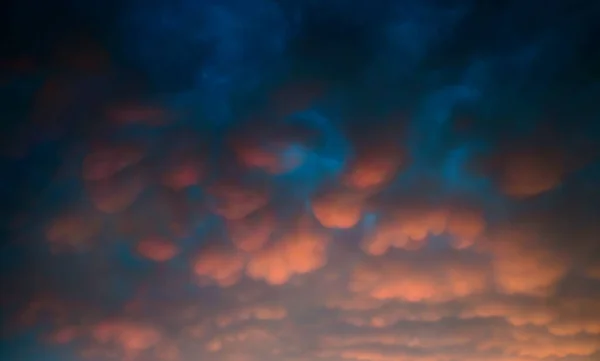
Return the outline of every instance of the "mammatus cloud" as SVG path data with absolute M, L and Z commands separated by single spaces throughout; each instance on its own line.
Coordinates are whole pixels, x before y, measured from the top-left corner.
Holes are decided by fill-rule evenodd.
M 425 269 L 421 269 L 418 264 L 412 264 L 412 261 L 377 260 L 371 265 L 361 265 L 356 268 L 350 277 L 349 288 L 352 292 L 366 293 L 369 297 L 380 300 L 392 300 L 396 299 L 408 302 L 443 302 L 457 298 L 461 298 L 480 293 L 486 289 L 486 275 L 484 271 L 476 266 L 452 261 L 438 260 L 434 257 L 430 260 L 426 258 L 420 261 L 428 265 Z M 397 277 L 398 273 L 406 277 Z
M 527 231 L 511 230 L 507 232 L 503 232 L 490 242 L 494 256 L 492 263 L 495 275 L 496 284 L 500 292 L 512 294 L 526 294 L 535 295 L 552 294 L 552 289 L 568 270 L 568 261 L 565 256 L 551 252 L 542 245 L 536 245 L 535 237 L 539 237 Z M 525 248 L 528 255 L 523 256 Z
M 243 255 L 233 252 L 229 252 L 226 250 L 215 249 L 213 250 L 207 250 L 201 253 L 194 263 L 194 270 L 195 274 L 201 277 L 206 277 L 221 286 L 231 286 L 238 282 L 242 274 L 246 262 Z
M 408 206 L 401 206 L 397 209 L 386 211 L 385 218 L 378 222 L 369 232 L 363 241 L 363 247 L 366 252 L 375 256 L 384 254 L 391 248 L 398 248 L 408 250 L 416 250 L 426 246 L 428 238 L 433 236 L 448 235 L 451 239 L 450 245 L 457 249 L 467 248 L 474 245 L 481 238 L 485 230 L 486 222 L 482 213 L 472 207 L 435 206 L 418 204 L 412 204 Z
M 564 155 L 558 150 L 554 148 L 548 149 L 537 149 L 533 147 L 516 149 L 505 154 L 499 155 L 497 168 L 498 176 L 498 184 L 500 188 L 506 195 L 514 197 L 527 197 L 534 196 L 549 191 L 558 186 L 562 181 L 567 171 L 564 159 Z
M 7 212 L 0 295 L 3 314 L 2 349 L 10 360 L 179 361 L 202 359 L 221 361 L 287 360 L 294 361 L 595 361 L 600 359 L 600 281 L 598 136 L 596 71 L 587 59 L 600 59 L 586 48 L 596 7 L 575 9 L 553 0 L 540 5 L 511 1 L 504 6 L 463 2 L 309 2 L 255 1 L 123 3 L 111 21 L 110 35 L 29 50 L 2 65 L 3 117 L 15 121 L 1 132 L 8 135 L 0 148 L 4 176 L 0 189 Z M 94 23 L 106 5 L 71 5 L 93 34 L 107 26 Z
M 137 252 L 142 256 L 157 262 L 164 262 L 169 260 L 176 256 L 179 252 L 178 247 L 171 241 L 158 236 L 151 236 L 141 240 L 136 247 Z
M 283 235 L 281 240 L 273 244 L 251 256 L 246 269 L 246 273 L 250 278 L 258 280 L 263 280 L 271 284 L 276 285 L 285 284 L 293 275 L 300 275 L 312 272 L 319 269 L 325 265 L 327 261 L 327 255 L 328 237 L 324 232 L 305 228 L 303 223 L 299 228 L 290 230 L 287 234 Z
M 364 195 L 348 192 L 333 191 L 317 195 L 311 202 L 312 211 L 316 219 L 326 228 L 339 228 L 343 229 L 352 228 L 357 225 L 363 215 L 363 211 Z

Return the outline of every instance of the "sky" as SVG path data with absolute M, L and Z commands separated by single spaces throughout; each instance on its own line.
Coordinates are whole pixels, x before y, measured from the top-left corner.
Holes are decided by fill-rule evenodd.
M 567 1 L 382 0 L 362 1 L 270 0 L 130 0 L 105 2 L 21 0 L 4 10 L 0 72 L 0 137 L 1 311 L 0 360 L 18 361 L 600 361 L 600 49 L 594 41 L 600 34 L 600 3 L 589 0 Z

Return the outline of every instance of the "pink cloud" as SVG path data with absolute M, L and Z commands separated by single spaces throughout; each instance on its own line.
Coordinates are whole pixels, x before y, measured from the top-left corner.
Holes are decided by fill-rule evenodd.
M 347 192 L 335 191 L 320 194 L 312 200 L 311 205 L 312 210 L 315 217 L 324 227 L 331 228 L 340 228 L 344 229 L 354 227 L 360 220 L 362 216 L 363 200 L 364 196 L 357 194 Z
M 324 266 L 327 260 L 326 249 L 327 251 L 328 238 L 327 236 L 314 230 L 302 228 L 295 230 L 290 230 L 290 232 L 283 236 L 281 240 L 262 250 L 252 255 L 249 261 L 246 271 L 247 275 L 254 279 L 261 279 L 266 281 L 271 284 L 278 285 L 285 284 L 293 275 L 309 273 Z

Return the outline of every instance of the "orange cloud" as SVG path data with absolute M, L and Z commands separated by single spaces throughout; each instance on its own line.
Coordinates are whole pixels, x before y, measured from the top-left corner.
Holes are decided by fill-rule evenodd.
M 349 336 L 345 335 L 341 336 L 336 335 L 332 336 L 325 336 L 321 339 L 322 345 L 326 348 L 342 348 L 365 345 L 402 346 L 417 349 L 431 349 L 455 346 L 463 346 L 469 344 L 473 339 L 472 335 L 456 331 L 452 333 L 436 332 L 431 329 L 426 332 L 412 331 L 408 332 L 404 331 L 386 332 L 370 332 L 367 334 L 357 334 Z
M 597 317 L 589 319 L 575 318 L 571 319 L 559 320 L 547 326 L 549 332 L 554 335 L 561 336 L 574 336 L 579 334 L 584 333 L 595 335 L 600 335 L 600 317 Z
M 502 292 L 509 294 L 548 295 L 567 270 L 567 262 L 549 249 L 539 245 L 537 235 L 530 231 L 515 228 L 498 232 L 489 243 L 489 247 L 493 255 L 492 266 L 497 287 Z
M 364 197 L 358 194 L 346 193 L 339 191 L 334 191 L 321 194 L 316 197 L 312 200 L 311 205 L 314 216 L 324 227 L 331 228 L 340 228 L 345 229 L 354 227 L 360 220 L 362 216 L 362 203 Z
M 247 327 L 245 328 L 223 332 L 213 337 L 204 347 L 210 352 L 227 351 L 233 349 L 237 349 L 241 347 L 248 353 L 248 351 L 256 351 L 266 347 L 272 348 L 278 342 L 278 337 L 270 330 L 258 327 Z
M 354 309 L 354 311 L 360 311 L 342 315 L 341 320 L 348 324 L 359 327 L 384 328 L 396 325 L 406 321 L 413 322 L 417 322 L 422 325 L 428 323 L 434 323 L 439 321 L 446 317 L 452 317 L 456 316 L 456 310 L 452 309 L 448 304 L 414 303 L 408 302 L 400 303 L 396 302 L 392 304 L 389 303 L 383 307 L 367 309 Z
M 483 233 L 486 225 L 485 220 L 481 212 L 472 208 L 451 206 L 437 206 L 413 204 L 396 210 L 388 211 L 384 219 L 378 222 L 375 226 L 366 236 L 362 243 L 363 250 L 371 255 L 380 256 L 386 253 L 391 247 L 409 250 L 417 250 L 424 246 L 430 236 L 437 236 L 445 233 L 451 236 L 451 245 L 458 250 L 472 246 Z
M 210 248 L 202 251 L 196 259 L 194 263 L 194 271 L 196 275 L 202 278 L 210 280 L 220 286 L 225 287 L 231 286 L 238 282 L 242 275 L 245 264 L 245 260 L 238 252 L 215 248 Z
M 238 220 L 243 218 L 263 207 L 268 204 L 269 198 L 266 190 L 244 185 L 237 182 L 229 181 L 225 181 L 210 188 L 209 193 L 215 197 L 215 201 L 210 205 L 213 212 L 229 220 Z
M 580 337 L 576 338 L 566 337 L 559 337 L 546 333 L 539 332 L 528 329 L 516 328 L 511 330 L 511 339 L 506 341 L 503 348 L 505 353 L 518 356 L 527 356 L 539 359 L 554 357 L 560 358 L 570 356 L 589 356 L 600 351 L 600 340 L 596 337 Z
M 460 317 L 466 319 L 483 318 L 500 317 L 506 319 L 507 322 L 514 326 L 523 326 L 527 325 L 544 326 L 548 325 L 558 318 L 559 314 L 556 310 L 548 306 L 543 300 L 534 302 L 523 302 L 523 300 L 501 299 L 490 299 L 486 300 L 480 300 L 469 305 L 461 312 Z
M 564 157 L 555 148 L 547 149 L 528 147 L 523 148 L 502 154 L 497 161 L 496 170 L 498 174 L 499 185 L 503 193 L 510 196 L 520 198 L 534 196 L 552 190 L 560 184 L 567 170 L 564 161 Z
M 380 186 L 390 181 L 395 175 L 399 167 L 407 160 L 404 152 L 399 146 L 392 142 L 383 141 L 378 144 L 372 144 L 359 148 L 355 157 L 349 164 L 342 178 L 344 184 L 353 188 L 362 190 Z
M 438 353 L 430 354 L 432 353 L 416 355 L 400 351 L 392 351 L 377 349 L 379 347 L 369 347 L 349 347 L 343 350 L 337 351 L 322 352 L 321 358 L 341 358 L 347 360 L 382 361 L 450 361 L 454 355 L 446 355 Z
M 486 223 L 482 212 L 474 209 L 464 208 L 451 208 L 448 213 L 448 216 L 446 232 L 453 236 L 452 243 L 453 247 L 459 249 L 466 248 L 475 244 L 477 240 L 485 231 Z
M 251 215 L 243 219 L 229 220 L 226 222 L 227 230 L 232 241 L 239 250 L 246 252 L 254 252 L 262 249 L 269 240 L 275 228 L 275 222 L 273 214 L 270 211 L 265 213 Z
M 283 236 L 280 241 L 252 255 L 247 267 L 246 272 L 252 279 L 262 279 L 273 285 L 280 285 L 286 283 L 293 275 L 308 273 L 324 266 L 326 262 L 326 251 L 328 242 L 328 238 L 323 234 L 310 229 L 296 229 Z
M 142 239 L 136 246 L 136 251 L 142 256 L 148 259 L 158 262 L 165 262 L 175 257 L 179 252 L 178 247 L 172 242 L 168 240 L 161 237 L 156 236 L 153 236 Z
M 411 209 L 400 210 L 390 219 L 379 223 L 366 237 L 363 241 L 363 248 L 368 254 L 380 256 L 386 253 L 390 247 L 409 249 L 417 249 L 423 246 L 429 235 L 439 235 L 445 230 L 447 219 L 447 214 L 445 210 L 426 209 L 416 206 Z
M 84 180 L 93 181 L 103 180 L 111 177 L 126 168 L 138 163 L 144 157 L 144 152 L 142 148 L 131 145 L 119 145 L 117 146 L 107 146 L 96 150 L 87 155 L 84 159 L 82 167 L 82 176 Z
M 374 299 L 367 295 L 357 294 L 352 294 L 348 295 L 341 292 L 334 292 L 326 301 L 326 305 L 328 308 L 339 309 L 346 311 L 367 310 L 375 309 L 381 307 L 386 301 Z
M 122 320 L 111 320 L 104 321 L 93 326 L 91 331 L 92 337 L 95 341 L 101 344 L 106 344 L 113 343 L 119 346 L 125 351 L 127 355 L 135 355 L 156 345 L 162 339 L 162 335 L 159 330 L 152 326 L 134 322 Z
M 382 259 L 376 262 L 359 264 L 354 270 L 350 278 L 349 289 L 353 292 L 364 293 L 375 299 L 384 300 L 400 300 L 408 302 L 443 302 L 483 292 L 487 286 L 487 278 L 485 272 L 478 266 L 465 263 L 434 260 L 422 261 L 428 266 L 419 266 L 414 259 L 412 262 L 395 261 L 391 259 Z

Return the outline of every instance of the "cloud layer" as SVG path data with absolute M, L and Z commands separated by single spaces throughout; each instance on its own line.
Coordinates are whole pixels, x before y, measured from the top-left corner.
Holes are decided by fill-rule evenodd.
M 3 65 L 4 116 L 11 120 L 2 149 L 6 241 L 2 251 L 2 349 L 14 360 L 182 361 L 202 359 L 221 361 L 287 360 L 360 361 L 590 361 L 600 359 L 600 149 L 597 104 L 599 74 L 592 63 L 600 57 L 588 48 L 599 7 L 590 3 L 576 9 L 554 0 L 538 6 L 516 2 L 486 7 L 469 1 L 381 2 L 372 5 L 259 0 L 214 2 L 126 2 L 100 30 L 119 36 L 111 42 L 99 36 L 52 43 L 37 52 L 27 47 Z M 109 10 L 70 4 L 67 8 L 95 25 L 92 14 Z

